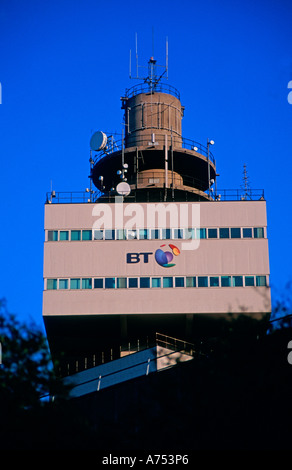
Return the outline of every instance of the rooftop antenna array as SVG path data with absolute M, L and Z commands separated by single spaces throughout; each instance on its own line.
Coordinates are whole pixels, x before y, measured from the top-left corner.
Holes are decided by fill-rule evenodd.
M 137 32 L 135 35 L 136 74 L 136 76 L 132 76 L 131 65 L 131 50 L 130 48 L 129 71 L 129 79 L 135 79 L 142 80 L 149 85 L 150 91 L 154 90 L 157 85 L 165 75 L 168 80 L 168 37 L 166 37 L 166 56 L 165 65 L 157 64 L 157 62 L 154 58 L 154 35 L 152 30 L 152 55 L 148 62 L 148 66 L 143 66 L 139 65 L 138 60 L 138 47 Z M 140 68 L 146 69 L 148 68 L 148 75 L 140 74 Z M 160 75 L 158 69 L 164 69 Z
M 241 186 L 244 191 L 244 199 L 251 198 L 251 190 L 249 182 L 249 177 L 247 173 L 247 168 L 246 164 L 244 164 L 243 177 L 243 182 L 242 186 Z

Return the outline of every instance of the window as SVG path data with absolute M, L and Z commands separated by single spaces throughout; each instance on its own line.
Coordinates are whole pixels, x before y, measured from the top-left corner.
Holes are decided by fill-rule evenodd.
M 154 277 L 156 278 L 152 278 L 151 281 L 151 287 L 156 288 L 160 288 L 161 286 L 161 278 L 159 277 Z
M 69 231 L 63 231 L 65 230 L 61 231 L 60 230 L 60 234 L 59 237 L 60 241 L 68 241 L 69 239 Z
M 210 279 L 210 287 L 219 287 L 219 277 L 217 276 L 211 276 Z
M 128 230 L 127 234 L 127 238 L 128 240 L 137 239 L 138 234 L 137 230 L 133 229 L 135 230 Z
M 59 289 L 68 289 L 68 279 L 60 279 L 59 282 Z
M 77 241 L 81 240 L 81 231 L 79 230 L 72 230 L 71 233 L 71 241 Z
M 151 239 L 159 239 L 159 229 L 151 229 Z
M 152 184 L 159 183 L 160 179 L 158 178 L 149 178 L 148 180 L 149 184 Z
M 115 238 L 115 230 L 106 229 L 105 232 L 105 240 L 114 240 Z
M 206 276 L 199 276 L 198 279 L 198 287 L 208 287 L 208 277 Z
M 94 240 L 103 240 L 103 230 L 94 230 Z
M 148 230 L 146 229 L 139 229 L 139 239 L 148 239 L 149 235 L 148 234 Z
M 213 239 L 218 238 L 218 229 L 216 228 L 209 228 L 208 231 L 208 237 L 209 239 Z
M 220 228 L 219 230 L 219 234 L 220 238 L 229 238 L 229 228 L 227 228 L 223 227 L 225 228 Z
M 140 280 L 140 288 L 149 288 L 150 286 L 150 278 L 148 277 L 141 277 Z
M 57 288 L 57 279 L 47 279 L 47 290 L 56 290 Z
M 196 230 L 197 238 L 200 239 L 206 239 L 206 228 L 197 228 Z
M 221 286 L 224 287 L 230 287 L 231 285 L 231 276 L 222 276 L 221 279 Z
M 171 239 L 171 229 L 167 228 L 168 229 L 162 229 L 162 239 Z
M 90 230 L 82 230 L 82 240 L 92 240 L 92 231 Z
M 168 288 L 173 287 L 173 278 L 171 277 L 163 277 L 163 288 Z
M 186 287 L 196 287 L 196 277 L 192 276 L 188 276 L 187 278 L 186 276 Z
M 122 229 L 117 229 L 116 234 L 116 239 L 121 240 L 125 240 L 126 238 L 126 230 Z
M 71 278 L 73 279 L 70 279 L 70 289 L 80 289 L 80 279 L 75 278 Z
M 195 239 L 195 229 L 193 228 L 188 228 L 184 230 L 185 234 L 184 232 L 184 238 L 187 239 Z
M 92 289 L 92 279 L 90 278 L 83 278 L 82 281 L 82 289 Z
M 241 276 L 233 276 L 232 281 L 233 288 L 234 287 L 242 287 L 243 285 L 243 277 Z
M 245 276 L 245 286 L 254 286 L 255 284 L 254 276 Z
M 125 277 L 121 277 L 123 278 L 117 278 L 117 288 L 126 288 L 127 286 L 127 278 Z
M 266 280 L 266 276 L 256 276 L 256 286 L 265 286 L 267 285 Z
M 115 288 L 115 278 L 113 277 L 107 277 L 109 278 L 105 278 L 105 287 L 106 289 Z
M 137 288 L 138 286 L 138 278 L 129 278 L 128 280 L 128 284 L 129 288 Z
M 184 277 L 175 277 L 175 287 L 184 287 Z
M 264 228 L 262 227 L 258 228 L 254 228 L 254 238 L 264 238 Z
M 231 228 L 231 238 L 241 238 L 241 229 L 239 228 Z
M 243 238 L 252 238 L 252 228 L 244 228 L 242 229 L 243 233 Z
M 183 229 L 173 229 L 173 238 L 176 239 L 182 239 L 183 237 Z
M 48 241 L 58 241 L 58 231 L 53 230 L 49 230 L 48 233 Z
M 101 278 L 98 278 L 94 279 L 94 288 L 103 288 L 103 279 Z

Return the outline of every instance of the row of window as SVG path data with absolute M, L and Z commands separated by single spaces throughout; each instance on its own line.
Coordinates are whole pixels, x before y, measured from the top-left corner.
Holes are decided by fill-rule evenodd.
M 83 230 L 48 230 L 47 241 L 70 241 L 106 240 L 159 239 L 207 239 L 250 238 L 264 238 L 264 227 L 234 227 L 230 228 L 226 227 L 220 228 L 194 228 L 176 229 L 172 228 L 138 229 L 105 229 L 93 230 L 89 229 Z
M 150 288 L 197 287 L 242 287 L 267 286 L 267 281 L 266 276 L 260 275 L 253 276 L 249 275 L 244 276 L 240 275 L 232 276 L 181 276 L 173 277 L 169 276 L 163 277 L 116 277 L 94 278 L 81 278 L 59 279 L 46 279 L 46 290 L 54 290 L 58 289 L 62 290 L 70 289 L 74 290 L 79 289 L 104 289 L 127 288 Z

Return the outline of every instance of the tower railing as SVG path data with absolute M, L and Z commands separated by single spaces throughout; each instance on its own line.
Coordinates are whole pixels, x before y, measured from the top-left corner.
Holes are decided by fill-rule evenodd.
M 174 87 L 168 84 L 159 82 L 158 83 L 152 84 L 152 88 L 149 83 L 142 83 L 135 85 L 132 87 L 125 90 L 125 98 L 130 98 L 139 94 L 144 93 L 153 93 L 157 92 L 170 94 L 170 95 L 174 96 L 180 100 L 180 94 L 178 90 Z
M 208 158 L 208 147 L 196 141 L 180 136 L 174 134 L 172 138 L 172 144 L 173 148 L 178 147 L 183 149 L 192 150 Z M 96 165 L 100 160 L 113 153 L 117 152 L 121 152 L 123 148 L 123 139 L 121 138 L 116 139 L 114 135 L 108 134 L 108 141 L 106 147 L 102 150 L 97 152 L 93 157 L 94 165 Z M 148 144 L 149 141 L 149 147 L 157 145 L 160 146 L 165 146 L 165 133 L 155 132 L 155 128 L 151 128 L 154 132 L 148 133 L 144 132 L 140 137 L 135 137 L 135 146 L 133 147 L 145 146 L 145 140 Z M 209 150 L 209 160 L 215 165 L 215 159 L 212 153 Z M 171 142 L 170 137 L 168 135 L 168 145 L 170 148 Z

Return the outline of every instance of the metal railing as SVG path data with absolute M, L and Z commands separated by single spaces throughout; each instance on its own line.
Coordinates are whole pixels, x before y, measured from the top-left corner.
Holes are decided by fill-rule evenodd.
M 82 203 L 95 202 L 93 201 L 103 194 L 98 190 L 90 193 L 90 191 L 76 191 L 60 192 L 52 191 L 46 193 L 46 203 Z
M 189 342 L 172 337 L 164 335 L 165 334 L 156 333 L 156 344 L 163 347 L 167 349 L 170 349 L 177 352 L 182 352 L 185 354 L 193 355 L 195 351 L 194 348 L 194 344 Z
M 47 192 L 46 197 L 46 204 L 71 203 L 96 203 L 100 202 L 115 203 L 116 192 L 109 192 L 103 193 L 98 190 L 90 192 L 86 191 L 68 192 Z M 241 189 L 220 189 L 214 190 L 211 187 L 210 198 L 214 201 L 245 201 L 265 200 L 264 189 L 253 189 L 246 192 Z M 183 184 L 192 186 L 196 183 L 196 179 L 182 175 L 183 179 Z M 139 198 L 136 198 L 136 192 L 126 198 L 126 202 L 139 202 Z M 161 189 L 161 202 L 164 202 L 164 189 Z M 186 190 L 186 203 L 188 200 L 188 193 Z M 148 202 L 153 202 L 150 197 Z M 151 187 L 148 192 L 152 191 Z M 207 191 L 205 191 L 206 195 Z
M 126 141 L 126 148 L 134 147 L 145 146 L 145 142 L 150 144 L 164 146 L 165 142 L 165 133 L 149 133 L 139 130 L 140 134 L 136 136 L 134 131 L 123 140 L 118 134 L 109 134 L 105 149 L 98 151 L 93 157 L 94 165 L 96 165 L 100 160 L 113 153 L 122 151 L 124 141 L 124 149 Z M 190 139 L 174 134 L 173 133 L 172 142 L 172 147 L 176 147 L 195 151 L 208 158 L 208 147 L 194 140 Z M 130 139 L 133 134 L 135 142 L 133 144 L 127 145 L 127 137 Z M 209 151 L 209 160 L 215 165 L 215 159 L 211 151 Z M 152 142 L 153 134 L 155 137 L 155 143 Z M 168 144 L 170 147 L 170 138 L 168 135 Z M 154 131 L 156 130 L 151 127 Z
M 132 354 L 157 346 L 161 346 L 174 352 L 182 352 L 187 355 L 193 356 L 195 352 L 194 344 L 156 332 L 155 336 L 155 340 L 149 341 L 148 337 L 145 339 L 138 339 L 135 341 L 128 342 L 127 345 L 121 346 L 118 349 L 110 348 L 105 351 L 103 351 L 83 357 L 79 357 L 64 364 L 59 368 L 59 375 L 62 377 L 71 375 L 112 361 L 123 357 Z
M 243 189 L 217 189 L 215 194 L 211 194 L 211 197 L 216 201 L 240 201 L 249 200 L 253 201 L 256 200 L 265 200 L 264 189 L 251 189 L 247 191 Z
M 153 93 L 158 92 L 170 94 L 174 96 L 180 100 L 180 94 L 178 90 L 174 87 L 168 84 L 159 82 L 151 85 L 147 83 L 142 83 L 135 85 L 132 87 L 125 90 L 125 98 L 130 98 L 136 95 L 143 93 Z

